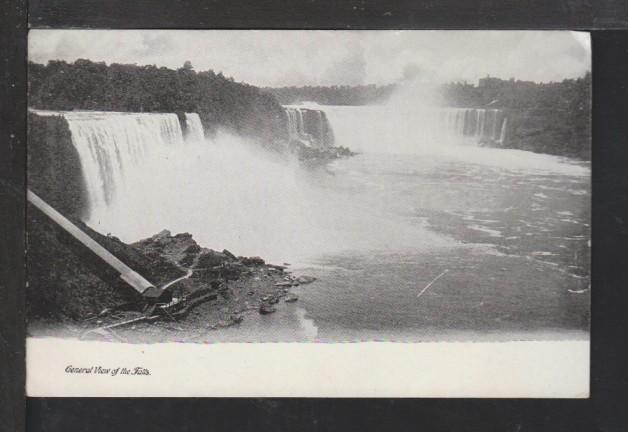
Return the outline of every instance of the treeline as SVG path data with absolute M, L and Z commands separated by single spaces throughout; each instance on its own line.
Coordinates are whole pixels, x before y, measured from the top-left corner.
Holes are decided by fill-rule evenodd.
M 441 85 L 438 90 L 443 97 L 443 105 L 457 107 L 482 107 L 491 106 L 497 108 L 526 109 L 589 110 L 591 101 L 591 75 L 588 71 L 583 78 L 567 79 L 560 82 L 540 83 L 510 79 L 510 80 L 488 77 L 479 80 L 477 85 L 464 82 L 455 82 Z M 356 105 L 375 104 L 383 102 L 397 89 L 403 91 L 403 84 L 392 84 L 381 86 L 372 84 L 355 86 L 319 86 L 264 88 L 265 91 L 275 96 L 279 102 L 285 105 L 310 101 L 325 105 Z
M 461 107 L 478 107 L 491 106 L 496 108 L 566 110 L 572 111 L 590 110 L 591 98 L 591 73 L 587 72 L 584 77 L 576 79 L 566 79 L 560 82 L 538 83 L 511 79 L 505 80 L 497 78 L 487 77 L 479 80 L 477 85 L 461 82 L 452 83 L 441 86 L 441 92 L 447 105 Z
M 285 105 L 292 104 L 298 104 L 304 102 L 314 102 L 325 105 L 360 105 L 375 104 L 383 102 L 391 95 L 395 87 L 393 84 L 382 86 L 371 85 L 349 86 L 316 86 L 268 88 L 264 88 L 264 90 L 276 97 L 279 102 Z
M 286 117 L 281 106 L 273 96 L 252 85 L 236 82 L 231 78 L 209 71 L 196 72 L 189 61 L 177 70 L 152 65 L 140 66 L 133 64 L 107 64 L 83 59 L 71 63 L 60 61 L 51 61 L 46 65 L 29 62 L 29 106 L 36 109 L 59 110 L 88 110 L 150 112 L 169 112 L 173 113 L 194 112 L 198 113 L 206 130 L 210 133 L 218 127 L 226 128 L 235 132 L 270 142 L 286 138 Z

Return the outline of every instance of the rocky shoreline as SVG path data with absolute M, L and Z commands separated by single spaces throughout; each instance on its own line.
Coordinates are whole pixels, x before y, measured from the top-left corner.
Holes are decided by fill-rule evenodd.
M 323 164 L 341 158 L 353 156 L 357 154 L 346 147 L 338 146 L 332 146 L 321 148 L 312 147 L 304 145 L 302 142 L 296 141 L 292 141 L 291 144 L 293 151 L 301 162 L 307 165 L 319 163 Z
M 209 332 L 239 324 L 250 314 L 271 314 L 284 303 L 293 303 L 299 299 L 291 291 L 292 287 L 311 283 L 315 279 L 305 276 L 295 277 L 288 269 L 288 265 L 270 265 L 259 257 L 236 256 L 228 250 L 218 251 L 202 247 L 187 232 L 173 235 L 167 230 L 132 244 L 127 244 L 112 236 L 104 236 L 75 220 L 90 236 L 157 286 L 164 288 L 164 293 L 155 304 L 148 304 L 141 296 L 125 285 L 100 262 L 89 255 L 60 229 L 35 209 L 29 207 L 29 271 L 27 299 L 28 331 L 30 336 L 58 336 L 133 342 L 148 342 L 192 340 Z

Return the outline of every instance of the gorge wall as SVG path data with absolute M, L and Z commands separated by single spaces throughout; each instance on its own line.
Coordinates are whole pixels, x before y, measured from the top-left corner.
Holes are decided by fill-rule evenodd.
M 523 150 L 560 156 L 565 156 L 585 160 L 590 160 L 591 144 L 591 120 L 589 115 L 583 115 L 581 121 L 577 122 L 572 121 L 573 113 L 563 110 L 525 109 L 511 109 L 505 110 L 508 121 L 508 127 L 502 147 Z
M 81 218 L 87 217 L 89 212 L 88 197 L 83 170 L 79 153 L 73 143 L 71 133 L 68 122 L 61 116 L 44 116 L 29 112 L 28 117 L 27 180 L 28 187 L 63 214 L 75 216 Z

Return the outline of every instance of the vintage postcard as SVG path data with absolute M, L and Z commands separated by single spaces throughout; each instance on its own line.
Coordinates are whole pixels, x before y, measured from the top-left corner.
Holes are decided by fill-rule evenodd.
M 591 55 L 589 33 L 558 31 L 378 31 L 32 30 L 29 34 L 27 266 L 27 391 L 30 396 L 208 396 L 589 397 L 591 147 Z

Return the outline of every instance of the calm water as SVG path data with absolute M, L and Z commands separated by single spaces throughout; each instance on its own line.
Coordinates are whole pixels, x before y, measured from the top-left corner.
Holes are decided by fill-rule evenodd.
M 585 164 L 520 151 L 463 147 L 430 154 L 399 154 L 365 153 L 304 174 L 305 182 L 320 193 L 307 195 L 324 209 L 327 197 L 333 202 L 343 196 L 356 208 L 351 220 L 328 218 L 324 234 L 345 235 L 351 222 L 356 231 L 348 238 L 346 250 L 314 250 L 292 265 L 294 273 L 316 276 L 319 281 L 295 289 L 300 301 L 293 304 L 281 304 L 275 314 L 264 316 L 251 314 L 238 326 L 206 335 L 205 341 L 347 341 L 380 340 L 413 341 L 448 340 L 577 339 L 588 337 L 589 307 L 589 218 L 590 205 L 589 168 Z

